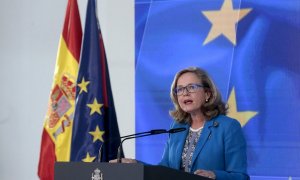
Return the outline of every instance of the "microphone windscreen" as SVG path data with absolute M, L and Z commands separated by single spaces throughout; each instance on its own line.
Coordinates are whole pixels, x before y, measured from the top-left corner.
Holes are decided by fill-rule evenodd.
M 171 129 L 167 132 L 171 133 L 175 133 L 179 132 L 184 131 L 187 129 L 185 128 L 174 128 L 172 129 Z
M 166 133 L 168 132 L 164 129 L 158 129 L 154 130 L 151 130 L 150 133 L 153 134 L 159 134 Z

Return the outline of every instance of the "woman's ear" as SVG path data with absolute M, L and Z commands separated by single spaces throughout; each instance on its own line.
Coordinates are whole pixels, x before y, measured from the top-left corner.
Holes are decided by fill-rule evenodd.
M 208 101 L 211 97 L 211 92 L 210 91 L 206 91 L 205 94 L 205 99 Z

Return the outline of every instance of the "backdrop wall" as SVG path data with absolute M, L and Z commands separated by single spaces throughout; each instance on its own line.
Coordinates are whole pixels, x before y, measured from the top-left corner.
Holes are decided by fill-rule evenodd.
M 209 73 L 219 89 L 224 101 L 229 105 L 228 116 L 240 120 L 247 143 L 248 171 L 252 179 L 258 180 L 267 179 L 300 179 L 300 145 L 299 106 L 300 54 L 299 50 L 300 44 L 300 0 L 275 1 L 271 0 L 135 0 L 136 67 L 135 74 L 136 132 L 157 128 L 168 128 L 172 121 L 168 113 L 174 107 L 169 96 L 171 83 L 176 72 L 190 66 L 197 66 L 203 68 Z M 136 139 L 136 158 L 153 163 L 159 162 L 163 151 L 167 136 L 160 135 L 160 137 Z

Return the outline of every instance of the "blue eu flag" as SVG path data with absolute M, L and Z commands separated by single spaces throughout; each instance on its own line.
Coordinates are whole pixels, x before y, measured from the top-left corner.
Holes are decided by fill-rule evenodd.
M 243 127 L 248 146 L 248 172 L 253 177 L 265 177 L 269 179 L 273 177 L 300 177 L 300 92 L 300 50 L 300 1 L 296 0 L 202 0 L 188 0 L 182 1 L 164 0 L 136 0 L 136 91 L 136 132 L 154 128 L 168 127 L 172 121 L 168 114 L 169 110 L 173 108 L 169 96 L 170 87 L 174 76 L 179 70 L 191 66 L 198 66 L 208 71 L 218 86 L 224 100 L 230 107 L 228 116 L 238 119 Z M 154 163 L 159 162 L 167 137 L 137 140 L 136 145 L 137 158 Z
M 77 83 L 76 96 L 76 106 L 74 118 L 74 123 L 72 136 L 71 161 L 76 161 L 93 162 L 98 158 L 100 146 L 103 145 L 102 150 L 102 161 L 107 161 L 116 158 L 117 150 L 120 141 L 120 137 L 113 100 L 105 51 L 103 41 L 96 14 L 96 9 L 95 0 L 88 0 L 87 10 L 82 52 Z

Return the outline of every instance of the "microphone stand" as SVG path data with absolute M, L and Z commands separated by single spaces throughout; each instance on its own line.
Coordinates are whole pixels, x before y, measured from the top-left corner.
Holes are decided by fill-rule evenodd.
M 102 158 L 102 150 L 104 142 L 103 141 L 99 149 L 98 154 L 98 162 L 101 162 Z
M 130 139 L 143 137 L 147 136 L 160 134 L 167 133 L 169 132 L 164 129 L 156 129 L 158 130 L 153 130 L 146 132 L 145 132 L 134 134 L 129 135 L 121 137 L 121 139 L 124 138 L 120 143 L 117 154 L 117 162 L 120 163 L 121 163 L 121 155 L 123 152 L 122 143 L 126 140 Z
M 171 134 L 180 132 L 186 130 L 186 128 L 175 128 L 168 130 L 168 131 L 164 129 L 155 129 L 150 131 L 138 133 L 124 136 L 120 137 L 120 139 L 122 139 L 118 148 L 117 157 L 117 162 L 120 163 L 121 163 L 121 157 L 123 153 L 123 150 L 122 145 L 124 141 L 130 139 L 143 137 L 147 136 L 160 134 L 167 133 Z M 103 144 L 102 144 L 99 150 L 98 161 L 101 161 L 102 148 Z

